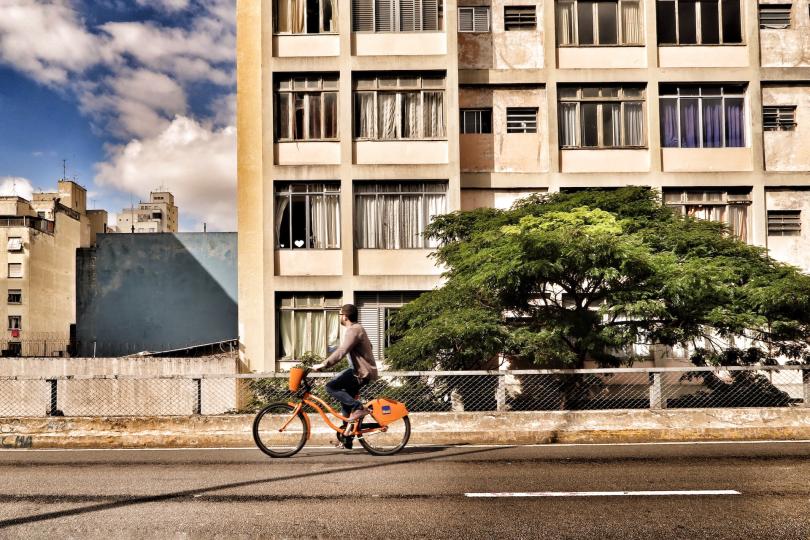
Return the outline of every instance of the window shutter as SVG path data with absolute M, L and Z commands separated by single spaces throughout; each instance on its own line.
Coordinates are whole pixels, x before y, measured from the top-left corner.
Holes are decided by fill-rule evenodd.
M 439 31 L 439 4 L 438 0 L 421 0 L 423 14 L 422 19 L 422 30 L 431 31 Z
M 400 26 L 400 31 L 417 31 L 421 30 L 420 4 L 421 4 L 420 0 L 399 0 Z
M 801 210 L 768 210 L 767 215 L 768 220 L 767 227 L 767 232 L 768 236 L 797 236 L 801 235 Z
M 394 0 L 375 0 L 375 25 L 374 30 L 377 31 L 387 32 L 394 31 L 394 19 L 393 6 Z
M 482 6 L 484 7 L 474 7 L 474 32 L 488 32 L 490 29 L 490 11 L 489 7 Z
M 469 7 L 462 7 L 458 9 L 458 32 L 472 32 L 474 29 L 474 23 L 473 8 Z
M 373 0 L 353 0 L 352 4 L 353 14 L 353 31 L 374 31 L 374 17 Z
M 763 4 L 759 6 L 760 24 L 760 29 L 785 29 L 790 27 L 791 23 L 791 14 L 792 4 Z

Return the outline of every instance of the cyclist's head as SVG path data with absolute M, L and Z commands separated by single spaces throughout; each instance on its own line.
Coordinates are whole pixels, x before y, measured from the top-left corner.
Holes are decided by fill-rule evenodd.
M 351 304 L 344 304 L 340 310 L 340 314 L 346 316 L 350 322 L 354 323 L 358 321 L 358 311 L 355 305 Z

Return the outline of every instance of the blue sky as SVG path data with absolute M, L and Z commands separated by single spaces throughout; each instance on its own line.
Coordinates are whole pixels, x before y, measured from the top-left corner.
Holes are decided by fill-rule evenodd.
M 181 216 L 181 230 L 201 230 L 204 221 L 210 230 L 235 230 L 236 149 L 235 142 L 235 0 L 0 0 L 0 147 L 0 191 L 28 196 L 32 190 L 52 190 L 62 174 L 62 160 L 67 160 L 67 175 L 87 188 L 90 206 L 114 213 L 136 201 L 147 198 L 149 190 L 163 187 L 174 192 Z

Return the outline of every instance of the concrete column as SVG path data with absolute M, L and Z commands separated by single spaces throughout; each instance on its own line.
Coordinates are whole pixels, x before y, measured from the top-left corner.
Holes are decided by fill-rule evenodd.
M 649 379 L 650 409 L 666 409 L 666 400 L 663 391 L 663 380 L 662 373 L 649 373 Z
M 810 408 L 810 368 L 806 368 L 802 370 L 803 392 L 804 401 L 803 403 L 804 407 Z
M 507 394 L 506 378 L 506 374 L 498 374 L 498 384 L 496 390 L 496 410 L 500 412 L 507 410 L 506 400 Z

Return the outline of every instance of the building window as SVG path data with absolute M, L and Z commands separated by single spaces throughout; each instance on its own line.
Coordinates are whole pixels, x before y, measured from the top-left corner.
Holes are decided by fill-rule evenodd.
M 460 132 L 463 134 L 492 134 L 492 108 L 484 109 L 461 109 L 460 120 Z
M 698 219 L 715 221 L 725 223 L 729 228 L 731 233 L 743 241 L 747 241 L 748 229 L 748 208 L 751 203 L 751 196 L 750 191 L 700 190 L 665 189 L 663 196 L 665 204 L 677 210 L 683 215 Z
M 3 356 L 8 357 L 18 357 L 22 356 L 22 351 L 21 342 L 16 342 L 12 341 L 7 343 L 7 349 L 3 351 Z
M 799 236 L 801 233 L 801 210 L 767 210 L 767 216 L 768 220 L 767 227 L 767 232 L 768 236 Z
M 22 291 L 19 289 L 8 289 L 8 304 L 22 304 Z
M 275 0 L 275 33 L 297 34 L 337 33 L 337 0 Z
M 353 30 L 361 32 L 392 32 L 439 31 L 443 30 L 443 2 L 439 0 L 352 0 Z
M 358 182 L 355 186 L 355 244 L 358 249 L 399 249 L 436 247 L 435 241 L 424 237 L 426 227 L 436 216 L 446 213 L 446 202 L 447 182 L 406 182 L 362 183 Z
M 18 237 L 8 237 L 7 250 L 10 252 L 19 252 L 23 250 L 23 245 L 22 238 Z
M 411 139 L 440 139 L 446 137 L 446 130 L 444 104 L 445 93 L 444 88 L 445 81 L 444 76 L 412 75 L 393 75 L 374 77 L 361 77 L 355 80 L 355 107 L 354 111 L 355 135 L 357 139 L 384 140 Z
M 21 323 L 21 316 L 8 316 L 8 330 L 22 330 Z
M 796 125 L 796 112 L 797 108 L 794 104 L 793 106 L 763 106 L 763 129 L 767 131 L 791 131 L 795 129 Z
M 506 6 L 504 9 L 504 25 L 506 31 L 528 31 L 536 29 L 536 6 Z
M 660 110 L 662 145 L 666 147 L 699 148 L 746 147 L 745 87 L 740 85 L 729 85 L 725 86 L 705 86 L 661 87 Z
M 759 4 L 759 13 L 760 29 L 785 29 L 790 28 L 791 22 L 791 14 L 792 6 L 789 2 L 785 4 Z
M 359 292 L 355 294 L 355 302 L 358 308 L 359 322 L 364 328 L 372 344 L 375 359 L 381 362 L 385 361 L 386 348 L 393 344 L 389 331 L 392 318 L 401 307 L 419 297 L 421 292 L 407 291 L 409 292 L 379 292 L 363 293 Z
M 22 263 L 8 263 L 8 278 L 22 278 L 23 274 Z
M 557 41 L 559 46 L 598 46 L 639 45 L 643 44 L 643 30 L 640 0 L 600 0 L 596 1 L 572 0 L 557 0 L 556 15 Z
M 338 136 L 337 88 L 338 80 L 336 76 L 295 76 L 293 77 L 283 77 L 278 81 L 276 95 L 276 136 L 278 140 L 336 140 Z
M 312 353 L 324 358 L 328 355 L 331 350 L 339 345 L 339 311 L 341 304 L 341 296 L 333 295 L 282 295 L 279 299 L 279 357 L 288 360 L 301 359 L 305 353 Z
M 508 107 L 506 110 L 507 126 L 507 133 L 537 133 L 537 120 L 538 108 L 526 107 Z
M 473 32 L 482 33 L 490 31 L 490 8 L 487 6 L 476 6 L 472 7 L 458 7 L 458 32 Z
M 602 148 L 643 147 L 646 142 L 644 130 L 644 106 L 645 90 L 639 87 L 561 87 L 558 91 L 559 99 L 560 145 L 564 148 Z
M 290 183 L 277 185 L 275 197 L 275 214 L 277 249 L 340 249 L 340 208 L 339 204 L 340 188 L 339 183 Z
M 699 45 L 742 44 L 741 0 L 657 0 L 657 24 L 659 45 Z

